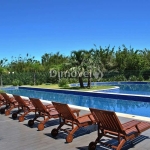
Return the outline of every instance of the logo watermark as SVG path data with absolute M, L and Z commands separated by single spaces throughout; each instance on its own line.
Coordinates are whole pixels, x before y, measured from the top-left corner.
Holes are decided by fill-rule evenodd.
M 82 72 L 74 71 L 67 72 L 69 71 L 64 71 L 50 70 L 49 74 L 50 72 L 50 77 L 54 77 L 65 78 L 70 78 L 83 77 L 88 78 L 89 76 L 94 78 L 97 79 L 101 79 L 103 76 L 103 72 L 99 70 L 97 71 L 92 71 L 90 72 L 86 71 Z

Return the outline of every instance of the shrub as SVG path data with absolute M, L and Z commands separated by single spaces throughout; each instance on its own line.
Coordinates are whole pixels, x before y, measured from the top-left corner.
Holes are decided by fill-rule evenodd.
M 30 84 L 32 87 L 34 85 L 33 81 L 31 81 Z
M 15 78 L 12 82 L 13 87 L 14 86 L 18 86 L 20 81 L 16 79 Z
M 38 80 L 37 82 L 36 80 L 35 85 L 37 85 L 38 87 L 39 83 Z
M 109 78 L 105 80 L 109 82 L 116 81 L 127 81 L 126 77 L 123 75 L 118 75 L 114 76 L 110 78 Z M 102 80 L 104 81 L 103 78 Z
M 74 78 L 70 78 L 68 79 L 69 83 L 78 83 L 80 81 L 78 79 Z
M 23 82 L 21 81 L 19 81 L 19 86 L 23 85 Z
M 68 83 L 69 85 L 69 83 L 67 79 L 63 78 L 59 80 L 58 85 L 60 87 L 69 87 Z
M 132 81 L 137 81 L 137 77 L 133 75 L 129 77 L 129 80 Z
M 141 74 L 138 78 L 138 81 L 144 81 L 144 79 L 142 75 Z
M 123 75 L 118 75 L 114 77 L 114 81 L 126 81 L 127 80 L 125 76 Z
M 44 83 L 40 80 L 38 80 L 37 83 L 39 85 L 43 84 Z
M 45 85 L 51 85 L 51 83 L 45 83 Z
M 101 82 L 107 82 L 109 80 L 105 78 L 102 78 L 98 81 Z

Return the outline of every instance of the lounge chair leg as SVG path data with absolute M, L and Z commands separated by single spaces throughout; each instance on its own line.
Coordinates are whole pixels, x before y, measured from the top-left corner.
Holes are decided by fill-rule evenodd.
M 38 125 L 38 130 L 40 131 L 44 130 L 44 125 L 45 124 L 41 123 L 39 124 Z
M 6 116 L 10 115 L 10 111 L 8 110 L 5 111 L 5 116 Z
M 116 150 L 120 150 L 125 143 L 126 142 L 125 139 L 122 139 L 118 146 Z
M 67 143 L 71 143 L 73 140 L 73 136 L 74 135 L 71 134 L 67 135 L 66 140 Z
M 20 116 L 19 118 L 19 122 L 23 122 L 24 120 L 24 116 Z
M 70 133 L 71 134 L 73 135 L 79 128 L 77 125 L 76 127 L 74 127 Z
M 22 114 L 19 118 L 20 120 L 18 121 L 23 122 L 24 121 L 24 117 L 31 111 L 26 111 L 28 112 L 24 112 L 24 114 Z

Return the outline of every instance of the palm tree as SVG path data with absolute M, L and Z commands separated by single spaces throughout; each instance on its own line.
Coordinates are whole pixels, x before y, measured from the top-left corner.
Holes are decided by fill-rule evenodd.
M 85 59 L 85 55 L 86 51 L 84 50 L 80 50 L 76 51 L 72 51 L 71 53 L 71 57 L 70 60 L 71 68 L 73 68 L 74 72 L 75 70 L 78 75 L 79 83 L 81 88 L 84 88 L 83 79 L 83 74 L 85 70 L 85 65 L 84 61 Z
M 90 50 L 85 52 L 84 67 L 87 74 L 88 79 L 87 86 L 89 89 L 91 86 L 91 79 L 93 70 L 95 66 L 94 61 L 94 50 L 92 49 Z

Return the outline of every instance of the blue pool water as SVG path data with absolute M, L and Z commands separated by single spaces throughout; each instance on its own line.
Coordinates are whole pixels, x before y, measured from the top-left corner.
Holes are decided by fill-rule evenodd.
M 110 82 L 108 83 L 97 83 L 97 85 L 110 85 L 119 87 L 119 88 L 107 90 L 102 90 L 101 93 L 102 91 L 105 92 L 120 93 L 124 94 L 128 94 L 143 95 L 150 95 L 150 83 L 148 82 L 116 82 L 112 83 L 114 82 Z
M 117 112 L 125 113 L 130 114 L 143 116 L 150 117 L 150 102 L 133 101 L 132 99 L 127 100 L 108 98 L 104 98 L 100 97 L 76 95 L 67 93 L 67 94 L 62 93 L 50 92 L 38 91 L 34 90 L 18 89 L 14 89 L 16 90 L 11 90 L 5 91 L 11 94 L 15 94 L 29 97 L 33 97 L 46 100 L 53 101 L 70 104 L 79 106 L 96 108 L 100 109 L 111 110 Z

